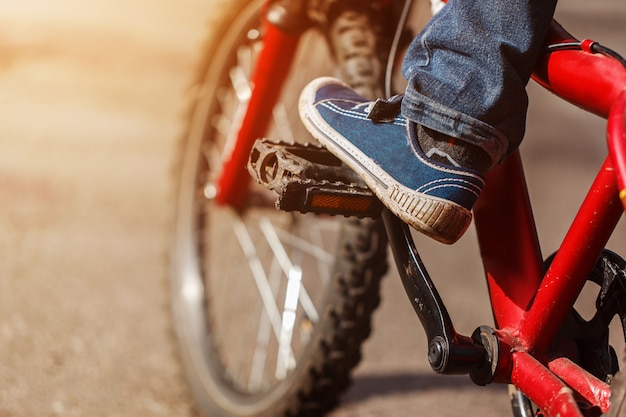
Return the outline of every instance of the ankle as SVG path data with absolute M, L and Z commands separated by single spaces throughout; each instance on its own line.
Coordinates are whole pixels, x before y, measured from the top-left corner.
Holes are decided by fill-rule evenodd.
M 426 156 L 432 160 L 450 166 L 468 168 L 484 173 L 491 167 L 492 161 L 490 157 L 483 149 L 478 146 L 462 140 L 450 136 L 412 122 L 409 122 L 415 134 L 418 144 Z

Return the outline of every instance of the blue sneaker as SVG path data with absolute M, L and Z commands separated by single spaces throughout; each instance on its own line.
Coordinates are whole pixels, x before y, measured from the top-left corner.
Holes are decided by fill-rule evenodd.
M 479 171 L 451 165 L 427 157 L 418 144 L 416 129 L 420 126 L 399 115 L 400 100 L 391 100 L 392 113 L 388 111 L 389 105 L 381 107 L 361 96 L 339 80 L 326 77 L 315 80 L 305 87 L 300 98 L 299 107 L 301 119 L 313 136 L 358 174 L 387 208 L 402 220 L 419 231 L 441 242 L 453 243 L 461 237 L 471 222 L 471 209 L 484 186 L 484 177 Z

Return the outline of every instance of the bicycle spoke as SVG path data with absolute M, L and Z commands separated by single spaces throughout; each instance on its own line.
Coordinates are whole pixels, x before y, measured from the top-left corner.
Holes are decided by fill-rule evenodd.
M 281 334 L 279 340 L 279 345 L 277 361 L 277 366 L 275 374 L 276 378 L 283 379 L 287 376 L 287 372 L 295 367 L 295 360 L 291 352 L 291 345 L 296 317 L 296 313 L 298 301 L 302 287 L 301 283 L 302 275 L 302 271 L 299 267 L 294 267 L 289 274 L 282 319 Z
M 264 309 L 269 318 L 276 337 L 278 340 L 281 330 L 281 315 L 278 308 L 268 280 L 261 261 L 258 256 L 252 240 L 246 229 L 245 225 L 239 220 L 233 221 L 233 228 L 241 247 L 248 261 L 249 266 L 253 276 L 263 303 Z
M 260 391 L 259 390 L 262 384 L 268 350 L 269 338 L 271 331 L 270 321 L 267 314 L 261 314 L 254 353 L 248 383 L 248 389 L 252 392 Z
M 225 136 L 228 134 L 228 130 L 229 130 L 231 123 L 230 119 L 229 119 L 222 114 L 220 114 L 216 116 L 212 122 L 212 125 L 215 129 L 217 131 L 221 134 Z
M 251 367 L 248 385 L 248 389 L 252 392 L 259 391 L 262 385 L 266 362 L 268 353 L 269 339 L 272 330 L 270 325 L 270 321 L 267 314 L 261 314 L 259 320 L 259 328 L 257 334 L 257 340 L 253 357 L 253 362 Z M 270 267 L 269 278 L 272 294 L 276 294 L 279 289 L 281 273 L 280 267 L 274 258 Z
M 282 268 L 285 276 L 289 277 L 293 270 L 296 269 L 302 270 L 300 266 L 294 266 L 291 261 L 281 242 L 279 237 L 275 229 L 271 223 L 267 218 L 262 218 L 260 222 L 261 229 L 269 244 L 275 256 Z M 299 293 L 299 298 L 306 315 L 311 321 L 316 322 L 319 320 L 319 316 L 315 307 L 305 288 L 303 286 Z
M 335 256 L 323 249 L 323 245 L 321 243 L 321 239 L 317 240 L 315 245 L 313 245 L 308 241 L 283 230 L 280 229 L 275 231 L 281 239 L 295 248 L 312 256 L 318 260 L 330 266 L 335 261 Z
M 316 264 L 317 272 L 317 276 L 323 284 L 329 283 L 331 277 L 332 269 L 329 267 L 335 263 L 335 256 L 323 249 L 324 245 L 320 226 L 315 228 L 307 228 L 310 241 L 306 240 L 286 231 L 280 229 L 276 230 L 281 240 L 304 253 L 310 255 Z
M 244 70 L 241 66 L 237 66 L 232 68 L 229 74 L 233 90 L 239 102 L 247 102 L 251 96 L 251 90 L 249 81 Z
M 247 79 L 251 79 L 251 71 L 254 66 L 252 63 L 254 59 L 254 55 L 258 52 L 258 43 L 251 43 L 249 44 L 243 45 L 238 48 L 236 53 L 237 57 L 237 66 L 244 69 L 244 73 Z M 253 37 L 249 39 L 256 39 Z M 258 36 L 255 37 L 258 38 Z

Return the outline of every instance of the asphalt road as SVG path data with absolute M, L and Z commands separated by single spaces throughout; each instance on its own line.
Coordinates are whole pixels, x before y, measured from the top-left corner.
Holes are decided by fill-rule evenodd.
M 170 169 L 184 105 L 184 92 L 200 48 L 210 4 L 196 0 L 173 1 L 111 0 L 38 2 L 29 0 L 0 3 L 0 417 L 63 416 L 195 416 L 180 370 L 168 316 L 166 258 L 172 201 Z M 332 416 L 438 415 L 444 417 L 508 415 L 509 408 L 504 387 L 477 388 L 465 377 L 451 378 L 432 375 L 426 361 L 424 336 L 394 273 L 384 282 L 383 303 L 376 316 L 374 334 L 364 347 L 364 360 L 354 375 L 354 384 Z M 563 104 L 533 85 L 527 138 L 521 147 L 545 253 L 553 251 L 605 152 L 602 120 Z M 492 323 L 472 230 L 457 245 L 447 247 L 420 240 L 424 258 L 461 333 L 469 334 L 478 325 Z M 626 3 L 622 0 L 562 1 L 556 17 L 577 36 L 594 38 L 626 54 Z M 623 228 L 613 248 L 625 246 Z

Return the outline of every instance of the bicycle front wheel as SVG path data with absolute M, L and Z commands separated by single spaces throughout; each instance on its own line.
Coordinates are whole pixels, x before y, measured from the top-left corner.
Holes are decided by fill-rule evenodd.
M 265 0 L 223 0 L 217 5 L 197 82 L 193 86 L 192 106 L 181 149 L 175 232 L 171 261 L 171 290 L 175 327 L 188 380 L 201 413 L 213 416 L 252 416 L 317 415 L 333 407 L 348 382 L 350 371 L 360 360 L 360 344 L 370 333 L 370 317 L 379 302 L 379 282 L 386 270 L 386 237 L 380 222 L 280 212 L 275 210 L 267 191 L 252 185 L 245 206 L 238 211 L 214 202 L 216 180 L 250 90 L 250 73 L 263 42 L 263 31 L 259 15 Z M 301 40 L 293 71 L 273 112 L 273 123 L 266 137 L 287 141 L 307 141 L 311 138 L 299 122 L 296 108 L 300 91 L 309 79 L 335 71 L 322 33 L 311 30 Z

